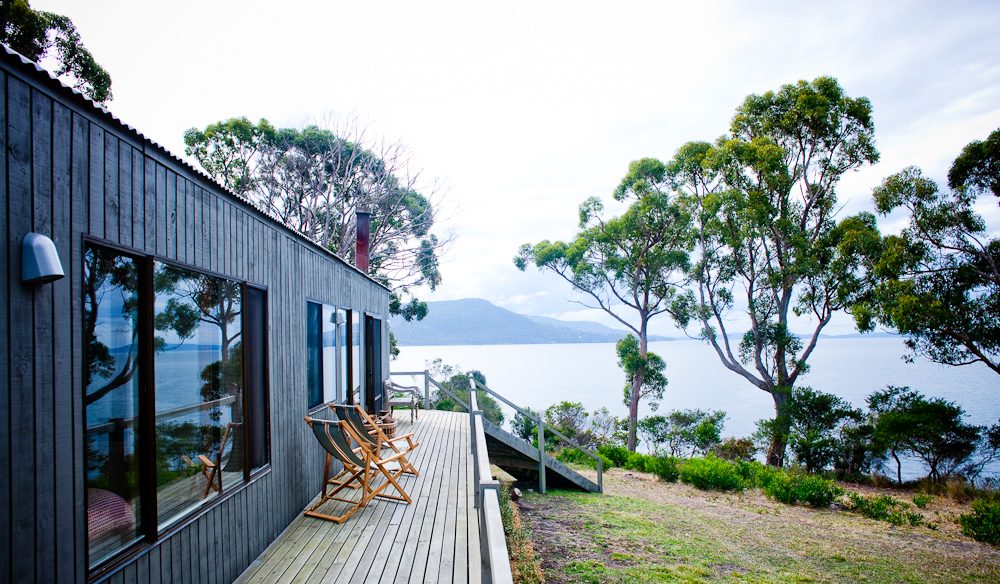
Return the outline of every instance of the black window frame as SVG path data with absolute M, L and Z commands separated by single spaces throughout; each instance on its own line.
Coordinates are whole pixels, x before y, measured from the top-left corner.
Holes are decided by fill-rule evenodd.
M 131 561 L 146 549 L 186 527 L 205 514 L 271 471 L 270 395 L 269 324 L 269 296 L 267 287 L 186 263 L 122 246 L 116 243 L 85 234 L 82 239 L 81 261 L 86 262 L 86 249 L 97 247 L 132 259 L 135 263 L 138 279 L 137 291 L 139 302 L 137 324 L 139 338 L 138 349 L 139 370 L 138 443 L 140 449 L 139 472 L 140 484 L 139 488 L 141 524 L 136 541 L 122 548 L 98 564 L 90 566 L 90 541 L 85 542 L 85 557 L 89 581 L 100 579 Z M 208 503 L 193 509 L 161 530 L 158 525 L 156 471 L 156 419 L 154 322 L 155 292 L 153 285 L 154 267 L 157 262 L 217 278 L 228 280 L 240 284 L 242 304 L 247 287 L 263 293 L 263 357 L 266 376 L 263 380 L 263 393 L 266 397 L 264 417 L 266 424 L 264 444 L 266 463 L 258 468 L 252 468 L 248 455 L 243 470 L 243 483 L 222 492 Z M 87 341 L 83 339 L 82 369 L 88 364 Z M 86 404 L 81 404 L 82 428 L 86 432 Z M 242 414 L 247 421 L 249 400 L 244 399 Z M 246 334 L 247 318 L 241 318 L 241 334 Z M 244 440 L 250 439 L 248 424 L 243 423 Z M 248 360 L 243 359 L 244 384 L 247 378 Z M 86 454 L 82 460 L 84 476 L 86 472 L 87 459 Z M 89 507 L 84 494 L 84 510 Z M 245 441 L 246 447 L 252 449 L 250 441 Z

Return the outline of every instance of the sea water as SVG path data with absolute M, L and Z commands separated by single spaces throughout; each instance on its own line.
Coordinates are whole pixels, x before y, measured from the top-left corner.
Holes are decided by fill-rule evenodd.
M 575 344 L 460 346 L 404 346 L 390 368 L 394 371 L 420 371 L 436 357 L 465 371 L 479 370 L 486 376 L 489 387 L 521 406 L 538 410 L 562 401 L 581 402 L 589 411 L 605 406 L 616 416 L 628 415 L 623 401 L 625 381 L 617 362 L 613 343 Z M 821 338 L 798 385 L 832 393 L 863 409 L 867 395 L 890 385 L 911 387 L 930 397 L 943 397 L 965 408 L 967 423 L 990 425 L 1000 421 L 1000 376 L 981 364 L 956 367 L 937 364 L 918 358 L 908 364 L 902 357 L 908 353 L 901 338 L 891 337 Z M 694 408 L 726 411 L 724 436 L 746 437 L 755 431 L 757 421 L 773 417 L 774 408 L 771 396 L 724 367 L 710 345 L 693 339 L 650 343 L 650 349 L 665 358 L 669 383 L 657 411 Z M 904 477 L 915 478 L 926 473 L 916 461 L 908 461 L 904 466 Z M 640 417 L 654 413 L 649 402 L 640 406 Z M 990 475 L 1000 476 L 1000 463 L 987 468 Z M 509 420 L 514 415 L 508 408 L 505 414 Z M 397 382 L 406 383 L 406 378 L 396 378 Z

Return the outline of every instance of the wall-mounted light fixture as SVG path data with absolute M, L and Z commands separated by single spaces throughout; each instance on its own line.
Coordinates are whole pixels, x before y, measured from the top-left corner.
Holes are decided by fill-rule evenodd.
M 54 242 L 48 237 L 38 233 L 27 233 L 22 240 L 22 282 L 29 284 L 42 284 L 52 282 L 65 276 Z

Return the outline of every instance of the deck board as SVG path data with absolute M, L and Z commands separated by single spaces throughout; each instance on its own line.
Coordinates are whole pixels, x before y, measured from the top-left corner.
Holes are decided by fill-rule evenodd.
M 471 477 L 471 444 L 467 414 L 422 410 L 417 421 L 412 423 L 404 412 L 399 415 L 399 432 L 404 433 L 412 431 L 420 445 L 409 457 L 421 473 L 419 477 L 404 475 L 399 482 L 414 502 L 408 504 L 376 499 L 341 525 L 300 515 L 277 540 L 264 551 L 236 581 L 246 584 L 261 582 L 456 582 L 478 582 L 480 578 L 479 533 Z M 339 513 L 341 503 L 332 502 L 323 507 L 324 512 Z

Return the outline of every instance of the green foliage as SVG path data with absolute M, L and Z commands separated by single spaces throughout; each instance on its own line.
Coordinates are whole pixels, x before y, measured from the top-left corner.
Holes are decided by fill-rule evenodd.
M 750 461 L 754 459 L 757 450 L 751 439 L 728 437 L 712 449 L 712 454 L 720 458 L 732 461 Z
M 557 275 L 633 332 L 636 336 L 619 345 L 619 356 L 628 381 L 629 426 L 627 446 L 635 450 L 638 404 L 645 399 L 658 400 L 666 384 L 662 359 L 649 356 L 647 349 L 648 322 L 658 314 L 670 313 L 681 319 L 691 300 L 680 291 L 689 267 L 689 253 L 693 245 L 690 230 L 690 216 L 667 193 L 663 166 L 648 159 L 634 162 L 614 193 L 615 199 L 629 204 L 619 217 L 605 218 L 603 204 L 596 198 L 588 199 L 579 207 L 580 231 L 573 241 L 546 241 L 520 246 L 514 264 L 523 271 L 530 264 Z M 621 316 L 622 307 L 634 313 L 634 320 Z
M 785 412 L 790 421 L 788 439 L 789 448 L 795 456 L 796 461 L 804 466 L 807 472 L 819 472 L 830 466 L 842 448 L 838 431 L 847 420 L 860 419 L 861 412 L 853 408 L 844 400 L 831 394 L 816 391 L 809 388 L 796 388 L 786 406 Z
M 520 438 L 528 442 L 532 442 L 537 440 L 537 417 L 541 414 L 530 408 L 525 408 L 529 415 L 525 415 L 520 412 L 516 412 L 511 424 L 513 433 Z
M 699 453 L 707 453 L 719 444 L 726 414 L 722 411 L 695 410 L 673 410 L 665 416 L 661 415 L 650 416 L 639 421 L 638 428 L 640 434 L 654 452 L 658 452 L 665 444 L 671 456 L 693 456 Z
M 56 77 L 67 77 L 71 85 L 97 103 L 104 104 L 112 99 L 110 75 L 96 61 L 84 44 L 72 20 L 67 17 L 49 12 L 31 9 L 28 0 L 2 0 L 0 4 L 0 42 L 38 64 L 54 50 L 57 64 Z
M 685 460 L 679 464 L 679 478 L 683 482 L 704 490 L 741 491 L 748 487 L 747 481 L 741 474 L 739 466 L 735 463 L 712 456 L 701 458 L 693 458 Z
M 871 104 L 866 98 L 849 98 L 835 79 L 821 76 L 811 82 L 800 81 L 760 95 L 749 95 L 733 116 L 729 133 L 713 144 L 694 142 L 683 145 L 667 165 L 667 179 L 693 218 L 698 245 L 692 268 L 694 288 L 689 311 L 678 321 L 698 323 L 697 335 L 710 343 L 725 366 L 775 398 L 776 422 L 768 450 L 768 462 L 780 466 L 784 461 L 787 420 L 781 412 L 789 390 L 806 370 L 820 332 L 836 312 L 853 303 L 864 283 L 861 262 L 850 242 L 879 235 L 873 216 L 836 220 L 838 183 L 843 175 L 877 160 Z M 744 311 L 751 328 L 736 351 L 729 345 L 727 325 L 734 310 Z M 816 324 L 813 333 L 801 339 L 788 330 L 789 318 L 808 314 Z M 736 303 L 732 290 L 741 292 L 741 301 Z
M 602 445 L 597 448 L 598 454 L 605 458 L 609 463 L 606 468 L 617 467 L 624 467 L 629 456 L 637 453 L 632 453 L 626 448 L 622 446 L 610 445 Z
M 959 519 L 963 533 L 977 540 L 994 545 L 1000 545 L 1000 501 L 993 500 L 979 499 L 972 503 L 972 512 L 961 515 Z
M 876 417 L 874 432 L 874 439 L 885 446 L 897 461 L 897 479 L 899 479 L 899 454 L 908 453 L 920 459 L 927 467 L 931 481 L 939 481 L 951 474 L 974 453 L 983 428 L 967 424 L 963 420 L 965 414 L 964 409 L 952 402 L 939 398 L 928 399 L 918 392 L 905 387 L 890 387 L 869 395 L 868 404 Z
M 971 142 L 954 162 L 949 175 L 950 192 L 943 192 L 916 167 L 909 167 L 887 178 L 872 194 L 878 211 L 883 217 L 901 208 L 909 215 L 908 224 L 900 234 L 858 243 L 857 250 L 865 259 L 870 278 L 868 290 L 851 310 L 860 331 L 871 331 L 878 325 L 894 328 L 907 337 L 907 344 L 912 353 L 940 363 L 958 365 L 981 362 L 1000 374 L 1000 239 L 988 229 L 983 217 L 976 211 L 977 196 L 990 191 L 1000 197 L 1000 132 L 999 128 L 984 141 Z
M 349 135 L 313 125 L 300 128 L 276 128 L 263 118 L 256 124 L 240 116 L 211 124 L 203 129 L 191 128 L 184 133 L 185 153 L 195 158 L 209 175 L 234 192 L 250 200 L 292 229 L 296 230 L 346 260 L 354 261 L 357 211 L 366 208 L 371 214 L 369 272 L 372 277 L 391 287 L 390 314 L 401 314 L 406 320 L 421 319 L 427 312 L 426 304 L 411 297 L 411 290 L 422 285 L 434 290 L 441 280 L 438 255 L 448 241 L 433 234 L 436 206 L 432 196 L 419 192 L 414 180 L 420 175 L 409 168 L 404 148 L 398 144 L 381 143 L 371 148 L 361 141 L 363 130 L 347 128 Z
M 906 525 L 917 526 L 921 524 L 923 519 L 921 514 L 909 510 L 909 504 L 890 495 L 880 495 L 866 496 L 853 492 L 848 492 L 849 509 L 871 519 L 889 522 L 894 525 Z
M 544 419 L 547 425 L 557 430 L 573 440 L 577 440 L 587 428 L 588 422 L 588 414 L 582 403 L 564 401 L 545 408 Z M 553 441 L 557 444 L 563 442 L 560 438 L 553 436 Z
M 658 456 L 646 461 L 647 472 L 651 472 L 656 475 L 662 480 L 668 482 L 676 482 L 680 477 L 680 469 L 681 461 L 675 457 L 665 456 Z
M 642 472 L 652 472 L 653 462 L 657 457 L 636 452 L 630 452 L 627 457 L 624 464 L 624 469 Z
M 985 141 L 976 140 L 965 146 L 960 154 L 953 162 L 948 174 L 948 181 L 949 187 L 957 191 L 962 191 L 972 194 L 990 191 L 995 196 L 1000 197 L 1000 127 L 991 133 Z
M 921 509 L 925 509 L 929 503 L 933 501 L 934 496 L 926 494 L 917 494 L 912 497 L 913 502 L 915 506 Z
M 592 457 L 580 449 L 574 448 L 561 448 L 556 455 L 556 459 L 562 462 L 567 463 L 580 465 L 595 469 L 597 468 L 597 461 Z M 601 458 L 604 470 L 614 466 L 614 462 L 599 452 L 596 454 Z
M 432 396 L 430 407 L 434 409 L 448 411 L 468 411 L 463 404 L 455 401 L 450 395 L 458 397 L 463 401 L 467 401 L 470 391 L 470 377 L 486 386 L 486 378 L 480 371 L 474 370 L 465 373 L 459 367 L 445 364 L 441 358 L 437 358 L 427 364 L 428 370 L 435 379 L 445 379 L 441 384 L 444 390 L 436 390 Z M 499 426 L 504 422 L 504 415 L 499 403 L 484 391 L 478 390 L 476 393 L 479 409 L 483 411 L 484 418 Z
M 786 472 L 777 472 L 767 475 L 767 479 L 761 487 L 765 494 L 782 503 L 791 504 L 802 502 L 818 508 L 829 507 L 831 503 L 845 492 L 834 481 L 815 475 L 798 472 Z
M 641 395 L 650 400 L 650 408 L 656 410 L 668 383 L 665 373 L 666 363 L 658 354 L 649 351 L 642 353 L 639 340 L 633 334 L 629 334 L 616 343 L 617 365 L 622 368 L 626 378 L 624 388 L 623 401 L 626 406 L 630 405 L 631 398 L 634 384 L 641 382 Z

